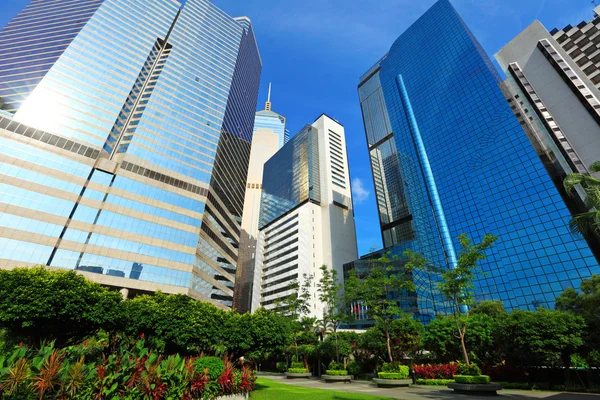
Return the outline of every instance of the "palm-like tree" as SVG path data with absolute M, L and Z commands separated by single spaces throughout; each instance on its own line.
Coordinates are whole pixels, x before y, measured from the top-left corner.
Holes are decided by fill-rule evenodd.
M 571 194 L 573 190 L 577 185 L 581 185 L 586 194 L 585 203 L 586 207 L 589 211 L 577 215 L 572 218 L 570 225 L 572 232 L 587 235 L 600 235 L 600 180 L 588 174 L 572 173 L 567 176 L 564 181 L 564 186 L 568 194 Z M 600 160 L 591 165 L 589 169 L 590 173 L 595 173 L 600 172 Z
M 320 341 L 323 341 L 326 336 L 333 331 L 332 326 L 332 325 L 329 321 L 322 319 L 316 321 L 316 324 L 314 328 L 315 330 L 315 334 L 319 337 Z

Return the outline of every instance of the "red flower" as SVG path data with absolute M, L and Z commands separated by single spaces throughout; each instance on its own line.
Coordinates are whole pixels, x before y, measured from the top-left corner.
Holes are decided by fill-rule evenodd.
M 144 339 L 145 335 L 144 333 L 141 333 L 140 336 L 141 339 Z

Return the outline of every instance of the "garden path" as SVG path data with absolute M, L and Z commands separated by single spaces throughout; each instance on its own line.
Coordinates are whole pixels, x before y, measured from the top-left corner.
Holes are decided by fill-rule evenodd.
M 344 392 L 364 394 L 387 397 L 394 399 L 412 400 L 433 399 L 440 399 L 449 400 L 460 399 L 464 400 L 485 398 L 489 400 L 489 396 L 485 397 L 457 394 L 446 387 L 426 386 L 412 386 L 408 388 L 386 389 L 377 388 L 375 385 L 365 381 L 354 381 L 350 384 L 339 383 L 324 383 L 317 379 L 305 380 L 290 380 L 286 379 L 282 376 L 264 376 L 264 378 L 271 379 L 284 384 L 316 389 L 331 390 L 338 392 Z M 501 390 L 496 398 L 502 398 L 518 400 L 540 399 L 557 400 L 600 400 L 600 395 L 590 394 L 566 393 L 539 391 Z

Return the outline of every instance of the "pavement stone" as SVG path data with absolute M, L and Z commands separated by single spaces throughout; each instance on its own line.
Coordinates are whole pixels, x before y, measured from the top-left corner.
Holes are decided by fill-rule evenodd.
M 420 386 L 416 385 L 408 388 L 393 388 L 391 389 L 379 388 L 373 383 L 365 381 L 354 381 L 351 383 L 325 383 L 315 378 L 308 380 L 288 380 L 281 376 L 264 376 L 264 378 L 275 380 L 282 383 L 294 386 L 313 388 L 327 390 L 334 390 L 338 392 L 360 393 L 396 399 L 411 400 L 434 399 L 450 400 L 459 399 L 463 400 L 476 399 L 489 399 L 491 396 L 476 396 L 472 395 L 458 394 L 444 386 Z M 501 390 L 495 398 L 502 398 L 519 400 L 538 399 L 563 400 L 600 400 L 600 395 L 594 394 L 565 393 L 553 392 L 510 390 Z

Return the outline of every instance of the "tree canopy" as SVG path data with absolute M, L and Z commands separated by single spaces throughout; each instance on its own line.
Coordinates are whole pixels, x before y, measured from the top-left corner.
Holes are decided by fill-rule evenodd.
M 19 268 L 12 270 L 0 270 L 0 329 L 6 329 L 10 339 L 38 345 L 43 338 L 52 337 L 60 345 L 77 342 L 101 329 L 112 331 L 118 328 L 120 318 L 119 313 L 120 293 L 109 290 L 72 271 L 57 271 L 38 267 L 36 268 Z

